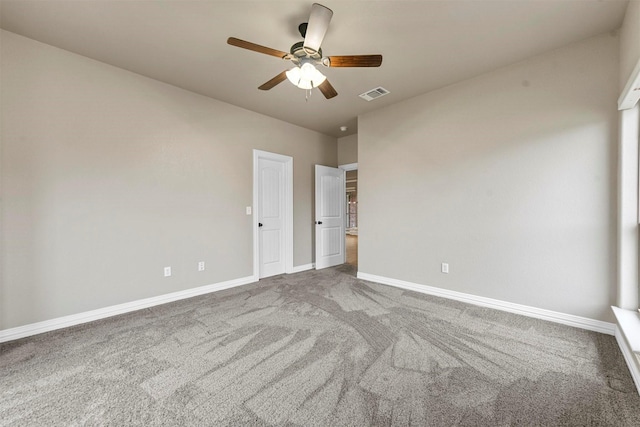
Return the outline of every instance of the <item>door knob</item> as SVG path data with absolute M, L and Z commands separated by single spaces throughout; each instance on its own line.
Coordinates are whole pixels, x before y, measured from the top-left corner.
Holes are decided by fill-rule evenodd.
M 258 227 L 262 227 L 264 225 L 262 223 L 258 223 Z
M 322 223 L 322 221 L 316 221 L 316 225 L 321 225 Z

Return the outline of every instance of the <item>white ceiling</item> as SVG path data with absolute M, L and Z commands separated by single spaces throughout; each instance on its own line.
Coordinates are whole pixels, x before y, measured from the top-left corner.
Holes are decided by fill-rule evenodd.
M 256 88 L 291 65 L 287 61 L 226 45 L 226 39 L 232 36 L 283 51 L 301 39 L 296 27 L 307 20 L 312 0 L 275 1 L 101 0 L 0 0 L 0 25 L 3 29 L 192 91 L 338 138 L 356 132 L 358 115 L 480 74 L 591 36 L 620 28 L 628 0 L 519 0 L 367 1 L 319 0 L 335 12 L 322 46 L 325 55 L 382 54 L 384 58 L 381 68 L 322 68 L 340 95 L 327 101 L 317 89 L 307 103 L 304 91 L 285 81 L 268 92 Z M 388 96 L 369 102 L 359 99 L 358 94 L 381 85 L 392 92 Z M 340 125 L 350 126 L 348 132 L 339 132 Z

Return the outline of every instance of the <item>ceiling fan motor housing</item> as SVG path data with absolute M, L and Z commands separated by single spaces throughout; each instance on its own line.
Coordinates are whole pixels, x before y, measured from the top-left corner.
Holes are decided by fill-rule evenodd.
M 304 41 L 300 41 L 291 46 L 290 52 L 293 56 L 293 59 L 297 59 L 299 60 L 304 58 L 308 58 L 314 60 L 322 60 L 322 49 L 320 48 L 317 52 L 311 51 L 307 48 L 304 47 Z

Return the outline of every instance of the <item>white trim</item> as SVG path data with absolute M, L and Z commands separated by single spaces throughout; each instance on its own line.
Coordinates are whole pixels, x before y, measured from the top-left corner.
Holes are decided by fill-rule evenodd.
M 339 165 L 338 168 L 343 169 L 341 170 L 348 171 L 357 170 L 358 168 L 358 163 L 350 163 L 352 164 Z
M 494 299 L 419 284 L 365 273 L 358 272 L 357 277 L 361 279 L 427 294 L 508 312 L 549 321 L 588 330 L 607 334 L 614 335 L 615 331 L 615 324 L 598 320 L 543 309 Z
M 9 329 L 0 330 L 0 343 L 72 326 L 155 306 L 188 298 L 235 287 L 248 284 L 255 282 L 253 276 L 246 277 L 171 293 L 124 303 L 76 314 L 56 318 Z
M 338 168 L 343 170 L 342 177 L 342 188 L 341 205 L 342 213 L 345 217 L 342 222 L 342 231 L 343 239 L 342 250 L 343 248 L 342 264 L 346 264 L 346 230 L 350 215 L 347 211 L 346 194 L 346 174 L 347 170 L 342 168 Z M 357 163 L 354 163 L 356 168 L 352 170 L 357 169 Z
M 617 270 L 617 291 L 616 306 L 625 309 L 637 309 L 639 298 L 638 285 L 640 277 L 638 262 L 639 257 L 638 202 L 638 179 L 639 175 L 638 156 L 640 113 L 640 107 L 637 107 L 619 112 L 619 131 L 617 177 L 618 186 L 617 197 Z
M 253 149 L 253 211 L 255 214 L 253 222 L 253 275 L 254 281 L 259 281 L 259 251 L 258 228 L 258 222 L 255 218 L 259 212 L 258 193 L 259 178 L 258 169 L 258 159 L 262 158 L 284 163 L 285 173 L 285 256 L 285 273 L 289 274 L 294 272 L 293 261 L 293 158 L 289 156 Z
M 253 281 L 259 281 L 259 250 L 258 227 L 258 221 L 257 219 L 259 210 L 258 203 L 259 198 L 258 195 L 259 182 L 258 177 L 258 151 L 254 149 L 253 152 L 253 175 L 252 202 L 253 208 L 252 223 L 253 237 L 252 235 L 253 243 Z
M 636 357 L 631 351 L 623 333 L 621 332 L 618 326 L 615 331 L 615 337 L 619 347 L 620 348 L 624 358 L 633 380 L 636 386 L 636 390 L 640 395 L 640 368 L 639 370 Z
M 618 329 L 621 330 L 626 338 L 630 350 L 635 353 L 640 353 L 640 320 L 639 313 L 634 310 L 626 310 L 618 307 L 612 306 L 612 309 L 616 317 Z
M 285 229 L 286 233 L 285 242 L 285 273 L 293 273 L 293 253 L 294 249 L 293 238 L 293 158 L 287 156 L 289 160 L 285 163 Z
M 310 263 L 308 264 L 296 266 L 293 269 L 292 273 L 297 273 L 315 269 L 315 263 Z
M 640 91 L 635 89 L 640 87 L 640 59 L 638 61 L 627 82 L 627 83 L 618 100 L 618 110 L 624 110 L 632 108 L 637 104 L 640 97 Z

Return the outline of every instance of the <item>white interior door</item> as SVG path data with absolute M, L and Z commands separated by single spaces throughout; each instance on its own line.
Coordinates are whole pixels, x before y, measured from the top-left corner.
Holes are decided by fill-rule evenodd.
M 258 158 L 258 167 L 259 180 L 258 187 L 258 210 L 257 214 L 259 249 L 259 277 L 262 278 L 285 273 L 285 164 L 281 162 L 263 158 Z
M 315 237 L 316 241 L 315 260 L 316 270 L 345 263 L 345 179 L 343 170 L 324 166 L 315 165 Z

